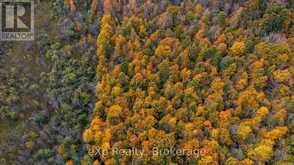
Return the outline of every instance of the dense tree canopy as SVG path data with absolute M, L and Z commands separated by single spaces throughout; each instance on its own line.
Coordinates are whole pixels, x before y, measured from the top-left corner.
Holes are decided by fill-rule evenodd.
M 113 14 L 109 15 L 109 9 L 114 13 L 115 3 L 109 3 L 105 13 L 101 19 L 101 30 L 97 40 L 97 54 L 99 63 L 97 67 L 97 73 L 100 78 L 97 83 L 96 90 L 97 102 L 92 122 L 98 120 L 97 125 L 91 124 L 84 132 L 84 141 L 88 149 L 101 148 L 105 151 L 110 151 L 117 148 L 122 149 L 136 148 L 144 151 L 146 155 L 142 157 L 135 155 L 128 156 L 108 154 L 104 155 L 96 155 L 97 162 L 108 164 L 122 163 L 127 164 L 131 162 L 142 163 L 161 164 L 165 163 L 192 164 L 253 164 L 260 163 L 283 164 L 293 162 L 293 154 L 291 148 L 292 133 L 293 93 L 293 51 L 290 39 L 293 35 L 293 20 L 289 19 L 294 12 L 289 3 L 280 1 L 270 1 L 256 0 L 230 3 L 226 1 L 217 2 L 211 1 L 147 1 L 138 5 L 137 1 L 132 1 L 132 14 L 122 14 L 122 19 Z M 186 153 L 182 156 L 176 155 L 154 156 L 151 152 L 154 147 L 161 149 L 173 148 L 207 150 L 210 151 L 196 158 Z M 147 8 L 151 4 L 158 6 L 152 10 Z M 153 16 L 152 11 L 158 14 Z

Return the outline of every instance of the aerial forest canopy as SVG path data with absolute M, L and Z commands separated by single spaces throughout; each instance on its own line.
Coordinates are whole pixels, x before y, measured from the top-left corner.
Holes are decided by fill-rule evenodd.
M 21 164 L 112 165 L 150 165 L 261 165 L 265 164 L 282 165 L 292 165 L 294 161 L 294 0 L 111 0 L 57 0 L 47 4 L 51 11 L 49 24 L 54 24 L 53 30 L 44 30 L 46 35 L 38 38 L 36 45 L 43 48 L 39 51 L 47 67 L 40 72 L 38 83 L 32 85 L 23 92 L 18 93 L 20 84 L 11 76 L 12 81 L 0 86 L 4 90 L 0 95 L 0 99 L 1 118 L 8 120 L 23 120 L 23 113 L 28 116 L 28 110 L 18 107 L 24 103 L 22 95 L 39 98 L 33 91 L 37 90 L 42 93 L 42 98 L 36 100 L 36 104 L 30 105 L 36 109 L 29 114 L 30 119 L 18 146 L 25 153 L 19 153 L 16 160 L 10 160 L 12 154 L 6 153 L 5 161 Z M 11 98 L 5 95 L 13 90 Z M 28 84 L 27 79 L 20 79 Z M 188 151 L 198 151 L 192 154 Z

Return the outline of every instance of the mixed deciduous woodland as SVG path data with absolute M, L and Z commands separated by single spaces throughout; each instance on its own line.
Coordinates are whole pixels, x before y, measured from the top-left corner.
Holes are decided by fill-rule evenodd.
M 150 165 L 290 165 L 294 164 L 294 0 L 105 0 L 61 0 L 47 1 L 37 0 L 35 18 L 36 40 L 31 42 L 0 42 L 0 164 L 32 165 L 104 165 Z M 152 152 L 155 147 L 160 150 L 172 149 L 200 151 L 198 156 L 186 154 L 167 154 L 157 155 Z M 144 155 L 113 154 L 110 150 L 117 149 L 127 150 L 134 148 L 143 151 Z M 102 151 L 93 155 L 89 153 L 97 149 Z

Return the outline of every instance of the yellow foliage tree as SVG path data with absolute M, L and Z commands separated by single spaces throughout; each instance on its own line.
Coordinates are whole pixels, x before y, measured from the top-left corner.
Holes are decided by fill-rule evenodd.
M 253 160 L 256 160 L 264 162 L 265 161 L 271 160 L 271 158 L 273 155 L 273 150 L 271 146 L 265 145 L 260 145 L 256 147 L 252 150 L 248 152 L 248 156 Z
M 118 105 L 114 105 L 110 107 L 107 112 L 107 117 L 109 118 L 113 118 L 120 117 L 122 114 L 122 108 Z
M 268 108 L 263 106 L 264 107 L 259 108 L 256 113 L 256 117 L 258 117 L 262 119 L 266 116 L 269 112 Z
M 291 74 L 288 69 L 284 69 L 286 70 L 277 70 L 273 72 L 274 79 L 278 81 L 279 82 L 281 82 L 289 80 L 291 78 Z
M 215 159 L 211 156 L 206 156 L 202 157 L 198 162 L 198 165 L 218 165 L 218 162 L 214 160 Z
M 252 132 L 252 131 L 250 127 L 242 124 L 238 127 L 238 134 L 237 132 L 238 138 L 240 138 L 243 142 Z
M 92 142 L 93 137 L 92 132 L 90 129 L 85 129 L 83 133 L 83 138 L 84 142 L 89 143 L 91 140 Z
M 282 137 L 287 133 L 288 129 L 287 127 L 277 127 L 273 129 L 265 134 L 265 138 L 269 139 L 274 140 L 278 139 Z
M 244 42 L 239 42 L 238 41 L 234 42 L 234 43 L 230 49 L 230 54 L 234 56 L 239 56 L 244 55 L 246 49 L 245 44 Z

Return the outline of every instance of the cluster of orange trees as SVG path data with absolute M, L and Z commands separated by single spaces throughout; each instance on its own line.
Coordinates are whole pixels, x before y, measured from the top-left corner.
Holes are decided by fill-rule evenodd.
M 157 5 L 155 1 L 146 2 L 165 9 L 156 15 L 148 14 L 150 8 L 142 6 L 136 13 L 118 19 L 111 9 L 116 8 L 107 0 L 107 10 L 100 19 L 100 31 L 96 41 L 97 46 L 96 53 L 98 61 L 97 70 L 98 80 L 96 90 L 97 100 L 92 120 L 83 133 L 83 140 L 89 151 L 98 148 L 108 154 L 97 153 L 93 158 L 93 164 L 130 164 L 131 162 L 139 164 L 188 164 L 211 165 L 218 164 L 237 165 L 270 164 L 289 165 L 294 162 L 293 140 L 294 120 L 294 25 L 294 16 L 293 3 L 282 1 L 250 0 L 245 2 L 235 3 L 228 8 L 227 1 L 198 1 L 189 0 L 180 2 L 172 1 L 163 1 Z M 173 148 L 187 150 L 207 151 L 197 156 L 172 154 L 168 155 L 154 155 L 151 150 L 155 147 L 159 149 L 166 149 Z M 112 154 L 111 149 L 130 149 L 135 148 L 144 152 L 144 156 Z M 92 6 L 93 11 L 98 10 Z M 98 1 L 94 1 L 94 7 Z

